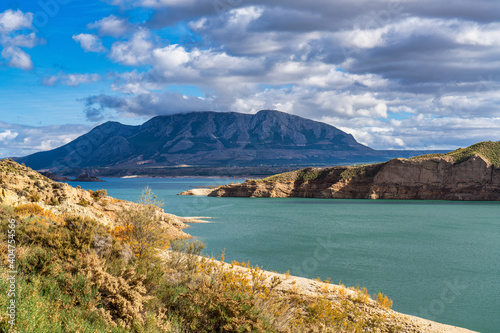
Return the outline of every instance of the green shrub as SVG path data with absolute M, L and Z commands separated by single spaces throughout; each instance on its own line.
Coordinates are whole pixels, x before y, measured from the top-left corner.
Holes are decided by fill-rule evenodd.
M 30 195 L 30 201 L 35 202 L 39 202 L 41 198 L 41 197 L 38 193 L 34 193 Z
M 350 167 L 345 170 L 341 173 L 340 178 L 341 181 L 345 181 L 361 175 L 365 174 L 366 170 L 366 168 L 365 166 L 362 166 L 358 167 Z
M 102 198 L 106 196 L 107 196 L 107 190 L 103 189 L 95 191 L 90 190 L 88 191 L 94 199 L 95 201 L 99 201 Z
M 77 203 L 77 204 L 84 207 L 88 207 L 90 204 L 90 202 L 83 198 Z
M 119 221 L 120 225 L 113 230 L 114 236 L 127 242 L 130 246 L 132 250 L 139 260 L 153 257 L 159 248 L 166 249 L 169 245 L 169 236 L 164 232 L 162 232 L 162 222 L 158 214 L 163 202 L 157 199 L 150 189 L 146 188 L 143 192 L 139 200 L 141 206 L 125 209 L 119 214 Z

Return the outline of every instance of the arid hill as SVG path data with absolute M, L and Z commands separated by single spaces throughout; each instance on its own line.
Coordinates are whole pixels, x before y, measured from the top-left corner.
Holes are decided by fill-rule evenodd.
M 102 190 L 94 192 L 84 190 L 78 187 L 73 187 L 68 184 L 54 181 L 27 167 L 8 159 L 2 159 L 0 163 L 0 203 L 12 207 L 18 207 L 24 205 L 31 205 L 31 207 L 38 207 L 49 214 L 56 216 L 71 215 L 94 219 L 104 225 L 112 227 L 116 225 L 117 214 L 126 209 L 137 207 L 136 203 L 121 200 L 108 196 L 106 190 Z M 165 213 L 161 208 L 157 212 L 168 231 L 177 237 L 186 238 L 190 237 L 181 230 L 187 227 L 186 223 L 193 222 L 192 218 L 185 218 Z
M 407 159 L 398 158 L 382 163 L 354 167 L 308 168 L 276 175 L 264 179 L 248 180 L 241 184 L 226 185 L 211 191 L 207 196 L 232 197 L 293 197 L 316 198 L 371 199 L 408 199 L 431 200 L 470 200 L 493 201 L 500 200 L 500 142 L 482 142 L 463 149 L 459 149 L 446 154 L 425 155 Z

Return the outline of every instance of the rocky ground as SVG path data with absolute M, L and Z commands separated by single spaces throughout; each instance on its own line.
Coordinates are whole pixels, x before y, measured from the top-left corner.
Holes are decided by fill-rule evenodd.
M 73 187 L 67 184 L 54 181 L 27 167 L 18 164 L 11 160 L 5 159 L 0 161 L 0 203 L 14 207 L 27 204 L 34 204 L 52 213 L 56 216 L 67 214 L 92 218 L 107 226 L 115 226 L 118 212 L 132 208 L 138 204 L 108 196 L 106 190 L 96 191 L 87 191 L 78 187 Z M 199 218 L 181 217 L 166 213 L 161 209 L 157 210 L 169 233 L 176 238 L 190 238 L 191 236 L 181 231 L 189 226 L 185 223 L 194 223 L 205 222 Z

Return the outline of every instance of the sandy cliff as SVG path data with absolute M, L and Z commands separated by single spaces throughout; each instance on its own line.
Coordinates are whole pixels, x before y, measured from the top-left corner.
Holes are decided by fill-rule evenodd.
M 281 174 L 261 180 L 248 180 L 241 184 L 223 186 L 212 191 L 207 195 L 222 197 L 293 197 L 316 198 L 405 199 L 440 200 L 480 200 L 491 201 L 500 200 L 500 170 L 486 158 L 478 154 L 474 154 L 464 161 L 457 163 L 453 156 L 443 156 L 409 159 L 394 159 L 384 163 L 358 167 L 339 167 L 323 169 L 308 168 L 290 173 Z

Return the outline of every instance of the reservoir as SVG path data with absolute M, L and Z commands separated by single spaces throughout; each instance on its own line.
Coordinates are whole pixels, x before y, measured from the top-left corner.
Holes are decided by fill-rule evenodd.
M 264 269 L 310 278 L 331 279 L 332 283 L 341 283 L 347 286 L 359 285 L 367 288 L 370 294 L 382 292 L 394 301 L 393 310 L 482 332 L 500 332 L 500 202 L 401 201 L 391 200 L 345 200 L 288 198 L 284 199 L 260 198 L 215 198 L 180 196 L 175 195 L 196 186 L 214 186 L 244 180 L 200 178 L 155 179 L 151 178 L 117 179 L 109 178 L 103 183 L 69 183 L 93 190 L 105 188 L 111 196 L 126 200 L 137 201 L 142 189 L 148 185 L 165 202 L 164 211 L 181 216 L 211 216 L 209 224 L 194 224 L 185 231 L 207 244 L 206 253 L 217 257 L 225 250 L 226 261 L 247 261 Z

